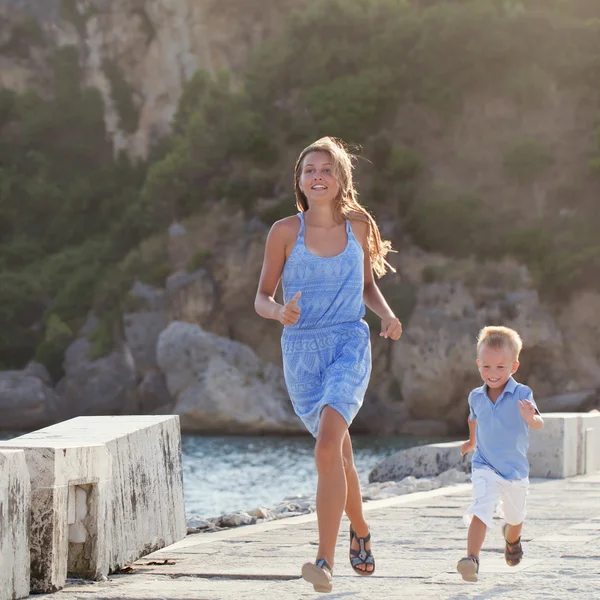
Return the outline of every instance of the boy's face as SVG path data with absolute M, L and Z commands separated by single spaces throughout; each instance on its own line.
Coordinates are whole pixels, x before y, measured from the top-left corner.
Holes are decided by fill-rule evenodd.
M 491 388 L 501 388 L 506 384 L 511 375 L 515 373 L 519 366 L 519 362 L 515 359 L 511 350 L 507 347 L 491 347 L 483 345 L 479 351 L 477 363 L 480 374 L 484 382 Z

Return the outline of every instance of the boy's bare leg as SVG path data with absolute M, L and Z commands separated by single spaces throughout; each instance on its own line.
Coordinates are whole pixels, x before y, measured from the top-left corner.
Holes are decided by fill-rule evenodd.
M 517 525 L 513 525 L 507 524 L 505 531 L 505 539 L 510 543 L 514 543 L 520 540 L 523 523 Z
M 486 526 L 477 516 L 473 516 L 468 532 L 467 549 L 467 556 L 472 556 L 478 558 L 486 533 Z
M 346 473 L 347 487 L 347 498 L 345 507 L 345 511 L 358 537 L 366 537 L 369 533 L 368 525 L 364 518 L 362 497 L 360 487 L 360 482 L 353 458 L 352 444 L 349 432 L 346 432 L 343 443 L 343 451 L 344 465 Z M 374 566 L 370 564 L 357 566 L 361 570 L 373 571 Z M 358 543 L 353 539 L 352 549 L 360 550 Z M 367 550 L 371 548 L 370 541 L 364 546 Z
M 347 492 L 346 475 L 343 462 L 342 447 L 343 441 L 348 429 L 345 419 L 333 408 L 326 406 L 322 412 L 315 450 L 315 458 L 318 474 L 318 480 L 316 502 L 319 536 L 319 545 L 317 557 L 325 559 L 330 566 L 334 566 L 334 553 L 341 520 L 346 502 Z

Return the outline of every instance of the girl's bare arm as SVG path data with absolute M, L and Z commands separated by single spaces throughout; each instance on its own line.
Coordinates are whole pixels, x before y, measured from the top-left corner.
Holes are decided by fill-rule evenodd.
M 279 316 L 283 307 L 274 298 L 279 283 L 286 258 L 285 254 L 286 246 L 286 233 L 283 221 L 278 221 L 272 227 L 267 238 L 263 264 L 256 296 L 255 301 L 255 309 L 258 314 L 267 319 L 279 320 Z

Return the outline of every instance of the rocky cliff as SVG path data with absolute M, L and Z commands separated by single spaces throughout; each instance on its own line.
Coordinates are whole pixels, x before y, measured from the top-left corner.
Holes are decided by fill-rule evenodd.
M 243 69 L 247 55 L 271 33 L 281 27 L 283 18 L 292 3 L 288 0 L 278 0 L 260 5 L 260 19 L 255 18 L 259 3 L 246 0 L 222 4 L 219 0 L 81 0 L 0 0 L 0 86 L 20 91 L 44 85 L 45 49 L 73 44 L 78 49 L 86 83 L 100 90 L 104 101 L 106 126 L 116 151 L 125 150 L 132 156 L 145 158 L 153 145 L 167 134 L 185 84 L 199 69 L 214 75 L 223 68 L 239 74 Z
M 0 0 L 0 86 L 45 93 L 52 48 L 69 46 L 82 67 L 83 82 L 100 90 L 102 107 L 90 117 L 94 133 L 103 117 L 114 150 L 145 158 L 158 139 L 168 147 L 149 160 L 148 176 L 121 197 L 121 179 L 99 197 L 50 178 L 31 187 L 28 167 L 10 199 L 15 231 L 8 233 L 11 270 L 2 287 L 22 322 L 14 338 L 35 337 L 31 346 L 53 374 L 55 386 L 38 364 L 0 374 L 0 414 L 11 414 L 10 426 L 44 423 L 73 414 L 177 411 L 188 430 L 298 431 L 281 387 L 279 324 L 259 319 L 252 308 L 268 227 L 277 217 L 294 212 L 289 173 L 303 137 L 341 131 L 364 141 L 366 157 L 357 170 L 361 193 L 400 252 L 392 257 L 399 274 L 384 277 L 380 287 L 406 326 L 402 341 L 394 346 L 376 335 L 378 321 L 368 316 L 373 332 L 373 379 L 355 430 L 385 434 L 444 435 L 465 430 L 467 392 L 479 383 L 474 361 L 475 334 L 482 325 L 501 323 L 518 328 L 525 342 L 518 379 L 532 387 L 542 411 L 587 409 L 597 405 L 600 386 L 599 264 L 595 216 L 600 159 L 594 130 L 598 100 L 593 94 L 598 39 L 588 14 L 580 20 L 498 7 L 492 2 L 445 2 L 422 8 L 385 2 L 315 2 L 273 46 L 264 46 L 250 76 L 244 74 L 247 57 L 303 2 L 252 0 L 64 0 L 60 1 Z M 19 115 L 20 95 L 0 139 L 9 155 L 23 127 L 37 124 L 35 108 L 24 122 Z M 41 221 L 65 216 L 51 242 L 52 256 L 36 246 Z M 233 86 L 193 76 L 200 68 L 213 76 L 224 67 L 232 72 Z M 543 48 L 563 46 L 564 40 L 576 40 L 566 63 Z M 175 138 L 165 138 L 183 91 L 185 102 Z M 44 174 L 63 171 L 51 161 L 40 161 Z M 88 154 L 98 154 L 104 131 L 88 147 Z M 370 52 L 351 52 L 362 35 Z M 72 214 L 82 231 L 69 241 Z M 52 128 L 48 126 L 48 153 L 56 154 Z M 228 402 L 235 419 L 228 421 L 220 407 Z M 29 167 L 30 148 L 23 144 L 24 166 Z M 155 220 L 145 229 L 140 225 L 150 213 Z M 309 67 L 297 62 L 310 50 Z M 84 172 L 87 184 L 100 167 Z M 31 270 L 25 250 L 38 260 Z M 20 212 L 33 214 L 25 227 Z M 57 280 L 38 289 L 39 279 Z M 531 30 L 540 43 L 530 48 Z M 27 359 L 5 364 L 22 368 Z M 80 88 L 79 79 L 62 94 Z M 59 128 L 68 149 L 71 139 Z M 22 282 L 12 275 L 25 270 Z

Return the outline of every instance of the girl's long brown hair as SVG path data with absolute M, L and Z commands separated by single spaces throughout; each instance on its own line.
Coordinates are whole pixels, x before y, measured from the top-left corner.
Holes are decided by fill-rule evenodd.
M 339 193 L 334 203 L 334 212 L 349 220 L 359 220 L 369 224 L 368 243 L 370 260 L 374 271 L 378 277 L 382 277 L 388 269 L 394 272 L 396 271 L 385 258 L 392 249 L 391 242 L 382 239 L 379 229 L 372 215 L 357 201 L 358 194 L 354 186 L 352 174 L 354 157 L 348 150 L 341 140 L 330 137 L 323 137 L 310 145 L 302 151 L 296 163 L 294 177 L 296 204 L 298 209 L 303 212 L 307 211 L 309 207 L 307 198 L 300 188 L 300 177 L 302 172 L 304 157 L 313 152 L 325 152 L 331 155 L 333 171 L 340 188 Z

